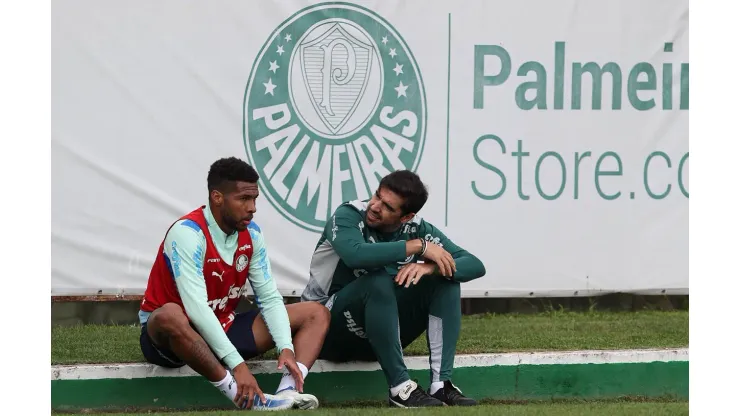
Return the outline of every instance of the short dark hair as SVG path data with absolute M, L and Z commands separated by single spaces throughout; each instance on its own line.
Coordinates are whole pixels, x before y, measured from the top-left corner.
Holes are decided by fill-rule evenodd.
M 404 202 L 401 208 L 404 215 L 412 212 L 416 213 L 420 211 L 427 201 L 428 195 L 427 189 L 417 174 L 408 170 L 399 170 L 389 174 L 382 179 L 378 188 L 385 188 L 395 193 L 403 198 Z
M 227 184 L 239 181 L 255 183 L 259 180 L 259 176 L 257 172 L 252 166 L 241 160 L 235 157 L 222 158 L 214 162 L 210 167 L 207 178 L 208 189 L 209 193 L 214 190 L 224 191 Z

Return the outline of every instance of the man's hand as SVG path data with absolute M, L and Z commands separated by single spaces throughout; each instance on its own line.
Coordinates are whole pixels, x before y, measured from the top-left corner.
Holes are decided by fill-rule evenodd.
M 456 270 L 455 262 L 450 253 L 445 250 L 441 247 L 431 242 L 427 242 L 427 247 L 423 257 L 435 262 L 441 274 L 446 277 L 451 277 Z
M 296 362 L 294 352 L 287 348 L 282 350 L 278 359 L 278 370 L 282 370 L 284 367 L 287 368 L 290 373 L 293 377 L 296 383 L 296 390 L 301 393 L 303 393 L 303 386 L 304 382 L 302 373 Z
M 266 403 L 265 397 L 256 380 L 244 362 L 243 362 L 234 368 L 233 376 L 237 384 L 237 394 L 234 400 L 238 408 L 243 408 L 246 400 L 246 408 L 250 409 L 252 405 L 255 394 L 259 395 L 262 403 Z
M 432 263 L 410 263 L 403 266 L 399 271 L 395 278 L 395 282 L 400 286 L 405 285 L 406 289 L 412 284 L 416 285 L 423 275 L 430 275 L 436 272 L 437 266 Z

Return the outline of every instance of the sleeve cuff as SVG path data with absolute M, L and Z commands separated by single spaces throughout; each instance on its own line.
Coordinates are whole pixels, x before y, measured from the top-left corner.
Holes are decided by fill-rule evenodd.
M 294 347 L 292 343 L 290 343 L 288 344 L 282 345 L 277 347 L 277 351 L 279 355 L 284 349 L 288 349 L 295 353 Z
M 240 364 L 244 361 L 238 351 L 233 351 L 227 355 L 223 358 L 223 362 L 227 365 L 229 369 L 233 370 L 236 366 Z
M 402 261 L 406 259 L 407 258 L 406 253 L 406 247 L 407 241 L 405 240 L 401 240 L 396 242 L 398 246 L 398 251 L 399 251 L 398 255 L 398 259 L 400 259 L 396 261 Z

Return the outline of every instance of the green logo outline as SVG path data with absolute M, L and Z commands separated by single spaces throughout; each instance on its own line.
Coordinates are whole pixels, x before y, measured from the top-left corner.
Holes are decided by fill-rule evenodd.
M 322 233 L 326 223 L 326 219 L 322 221 L 322 225 L 315 226 L 289 212 L 282 205 L 280 195 L 273 195 L 274 189 L 263 171 L 263 166 L 258 166 L 256 162 L 257 156 L 252 154 L 249 146 L 247 105 L 252 88 L 257 84 L 256 73 L 265 56 L 266 51 L 280 35 L 281 31 L 300 19 L 300 17 L 314 11 L 336 7 L 362 14 L 382 25 L 394 36 L 398 39 L 403 52 L 407 55 L 419 84 L 419 102 L 421 106 L 419 127 L 419 147 L 412 163 L 407 168 L 413 171 L 417 170 L 424 153 L 426 142 L 428 115 L 426 92 L 422 75 L 415 57 L 407 42 L 399 32 L 384 18 L 368 8 L 356 4 L 345 2 L 324 2 L 305 7 L 294 13 L 283 21 L 272 31 L 263 44 L 254 60 L 244 92 L 242 115 L 242 137 L 248 162 L 260 172 L 259 185 L 268 201 L 281 215 L 292 223 L 308 231 Z M 336 207 L 329 207 L 327 218 Z M 300 123 L 305 124 L 302 118 L 298 116 Z M 376 107 L 375 111 L 376 115 L 381 107 Z M 321 137 L 313 138 L 320 141 Z M 331 187 L 331 181 L 326 185 Z M 370 188 L 370 194 L 375 191 Z M 384 70 L 381 76 L 385 76 Z M 319 194 L 314 197 L 319 198 Z M 395 170 L 391 167 L 391 171 Z

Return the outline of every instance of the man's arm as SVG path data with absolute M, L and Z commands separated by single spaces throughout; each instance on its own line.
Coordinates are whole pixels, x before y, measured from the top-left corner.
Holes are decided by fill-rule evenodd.
M 249 268 L 249 280 L 255 295 L 256 302 L 262 314 L 264 320 L 275 343 L 278 353 L 285 349 L 289 349 L 294 352 L 289 318 L 282 296 L 279 292 L 271 272 L 271 267 L 263 234 L 256 224 L 250 223 L 249 230 L 252 239 L 253 253 Z
M 225 333 L 212 308 L 208 306 L 207 291 L 203 274 L 203 263 L 205 254 L 206 242 L 204 234 L 193 221 L 184 220 L 172 227 L 166 237 L 164 246 L 165 252 L 170 261 L 176 285 L 186 313 L 193 325 L 219 359 L 223 360 L 231 370 L 244 361 Z
M 340 206 L 335 212 L 334 216 L 327 223 L 325 233 L 328 233 L 328 240 L 338 255 L 347 266 L 353 269 L 383 267 L 389 264 L 405 260 L 408 256 L 420 252 L 422 247 L 420 240 L 371 243 L 365 241 L 360 224 L 364 224 L 364 220 L 359 212 L 349 206 Z
M 437 243 L 449 253 L 450 253 L 455 261 L 456 271 L 453 276 L 453 280 L 460 282 L 466 282 L 484 276 L 486 272 L 485 267 L 481 261 L 475 256 L 457 245 L 453 242 L 441 231 L 428 222 L 422 221 L 419 231 L 419 236 L 428 240 L 429 244 Z

